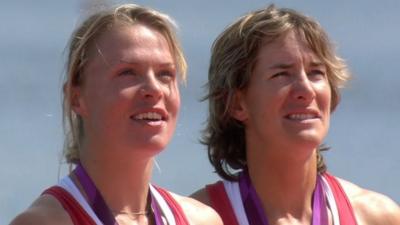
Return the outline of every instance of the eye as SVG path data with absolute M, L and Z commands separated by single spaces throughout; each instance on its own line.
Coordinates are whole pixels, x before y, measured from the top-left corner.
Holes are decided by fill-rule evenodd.
M 270 77 L 271 79 L 283 77 L 289 76 L 289 73 L 286 71 L 282 71 L 274 74 Z
M 129 69 L 120 70 L 122 71 L 117 74 L 120 76 L 135 76 L 137 75 L 136 71 L 133 71 L 135 70 L 129 68 Z
M 175 71 L 167 70 L 163 70 L 159 72 L 158 75 L 162 81 L 168 82 L 174 80 L 176 76 L 176 72 Z
M 325 71 L 317 69 L 313 70 L 311 70 L 308 74 L 309 77 L 316 79 L 320 79 L 325 78 L 326 74 Z

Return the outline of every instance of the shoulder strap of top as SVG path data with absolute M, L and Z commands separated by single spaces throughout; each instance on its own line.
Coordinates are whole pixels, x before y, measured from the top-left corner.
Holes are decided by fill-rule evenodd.
M 339 182 L 336 178 L 328 173 L 324 173 L 324 176 L 329 184 L 330 187 L 333 193 L 337 206 L 339 212 L 340 224 L 349 225 L 357 225 L 357 221 L 356 221 L 353 209 L 349 200 L 347 196 Z
M 218 181 L 218 182 L 206 186 L 206 190 L 208 194 L 210 201 L 211 205 L 218 213 L 222 219 L 224 224 L 235 225 L 239 225 L 233 210 L 232 206 L 225 190 L 225 189 L 224 185 L 222 181 Z
M 57 186 L 53 186 L 44 191 L 41 195 L 46 194 L 50 195 L 54 197 L 60 202 L 63 207 L 68 213 L 69 214 L 74 225 L 96 225 L 96 224 L 92 219 L 80 205 L 68 192 L 61 187 Z
M 152 185 L 157 191 L 164 199 L 165 200 L 172 211 L 177 225 L 189 225 L 189 223 L 187 219 L 183 210 L 179 204 L 172 196 L 169 192 L 162 188 L 154 185 Z

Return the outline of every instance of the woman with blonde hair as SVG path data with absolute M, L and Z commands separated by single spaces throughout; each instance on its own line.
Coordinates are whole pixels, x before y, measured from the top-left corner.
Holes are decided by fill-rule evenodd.
M 209 114 L 207 125 L 204 134 L 203 143 L 207 146 L 210 162 L 223 180 L 211 185 L 197 192 L 193 196 L 216 209 L 225 223 L 230 225 L 303 224 L 321 225 L 390 224 L 400 224 L 400 210 L 397 204 L 385 196 L 359 187 L 349 182 L 335 177 L 328 173 L 320 151 L 328 149 L 321 144 L 328 132 L 331 114 L 339 103 L 339 90 L 350 77 L 343 60 L 336 55 L 327 35 L 315 20 L 291 9 L 280 9 L 272 5 L 265 8 L 248 13 L 226 28 L 214 42 L 209 72 L 208 88 Z
M 67 133 L 65 148 L 66 161 L 74 165 L 74 170 L 56 185 L 48 189 L 24 212 L 14 219 L 12 225 L 29 224 L 151 224 L 157 225 L 166 224 L 222 224 L 214 210 L 193 199 L 176 195 L 150 183 L 154 157 L 164 149 L 170 140 L 175 129 L 180 103 L 178 80 L 185 81 L 186 63 L 175 34 L 173 22 L 169 17 L 152 9 L 131 4 L 127 4 L 96 13 L 84 21 L 73 34 L 70 42 L 67 66 L 67 74 L 64 86 L 64 110 Z

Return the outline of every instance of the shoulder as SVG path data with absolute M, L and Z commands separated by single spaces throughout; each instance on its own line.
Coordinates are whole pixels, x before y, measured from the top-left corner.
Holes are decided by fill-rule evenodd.
M 202 188 L 191 194 L 190 198 L 191 197 L 211 207 L 214 207 L 212 202 L 216 202 L 222 199 L 225 199 L 223 198 L 228 196 L 227 195 L 224 183 L 231 183 L 233 184 L 234 182 L 227 181 L 223 180 L 219 180 L 214 183 L 206 185 L 204 188 Z
M 53 197 L 49 195 L 42 195 L 26 210 L 13 219 L 10 224 L 11 225 L 42 225 L 58 224 L 63 225 L 72 225 L 72 222 L 67 212 L 63 208 L 61 204 Z
M 197 192 L 192 193 L 190 197 L 191 197 L 209 206 L 213 206 L 211 204 L 210 198 L 206 189 L 207 188 L 203 188 L 196 191 Z
M 338 179 L 346 194 L 349 199 L 354 211 L 356 217 L 359 224 L 380 224 L 395 225 L 400 224 L 400 209 L 398 204 L 388 197 L 384 195 L 370 190 L 364 189 L 348 181 L 338 178 Z
M 221 219 L 220 217 L 215 210 L 199 201 L 190 197 L 186 197 L 175 194 L 170 192 L 174 199 L 180 204 L 186 215 L 191 224 L 214 224 L 216 225 L 223 224 Z

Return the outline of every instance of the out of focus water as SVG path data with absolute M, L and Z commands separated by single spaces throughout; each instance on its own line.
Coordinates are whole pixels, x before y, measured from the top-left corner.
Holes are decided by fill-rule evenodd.
M 57 182 L 58 177 L 65 173 L 66 167 L 62 166 L 59 174 L 60 153 L 63 139 L 61 117 L 60 91 L 64 59 L 63 52 L 70 34 L 81 17 L 81 3 L 77 0 L 61 1 L 41 0 L 36 2 L 20 0 L 16 1 L 1 1 L 0 6 L 0 178 L 0 224 L 6 224 L 19 212 L 25 209 L 40 193 L 43 189 Z M 381 192 L 400 202 L 399 186 L 400 150 L 398 142 L 400 138 L 400 72 L 399 68 L 400 36 L 400 2 L 395 0 L 389 1 L 353 3 L 345 1 L 323 2 L 314 0 L 301 3 L 297 1 L 275 1 L 278 6 L 292 7 L 317 18 L 337 44 L 338 50 L 347 61 L 355 77 L 344 93 L 342 102 L 333 117 L 330 133 L 326 141 L 333 149 L 326 154 L 330 171 L 361 186 Z M 161 169 L 154 171 L 154 182 L 182 194 L 188 194 L 204 185 L 217 179 L 208 163 L 205 150 L 197 141 L 205 119 L 206 105 L 198 101 L 202 96 L 207 73 L 210 45 L 222 29 L 235 18 L 250 10 L 264 6 L 269 3 L 261 0 L 245 1 L 208 1 L 151 0 L 136 2 L 161 10 L 175 18 L 180 26 L 179 32 L 189 63 L 189 78 L 187 87 L 182 87 L 182 107 L 179 122 L 175 136 L 167 150 L 156 159 Z

